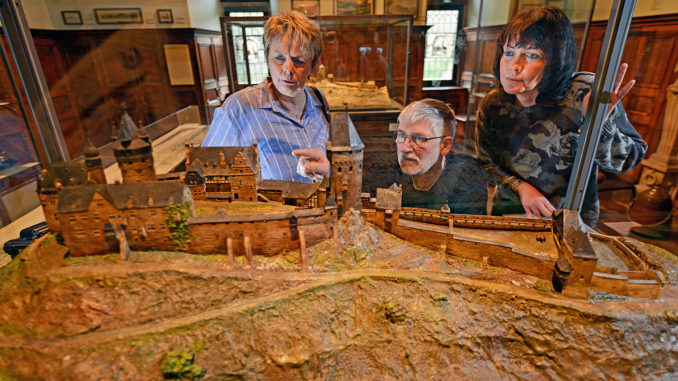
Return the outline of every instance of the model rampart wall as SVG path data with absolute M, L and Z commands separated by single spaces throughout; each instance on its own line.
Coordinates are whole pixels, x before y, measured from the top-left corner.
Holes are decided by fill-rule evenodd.
M 392 224 L 391 233 L 412 243 L 434 250 L 440 250 L 454 256 L 471 259 L 488 265 L 507 268 L 544 279 L 552 279 L 555 261 L 543 258 L 538 258 L 514 251 L 511 244 L 503 244 L 495 242 L 489 242 L 478 239 L 450 233 L 449 228 L 421 224 L 401 219 L 396 223 Z
M 244 238 L 249 237 L 254 254 L 269 256 L 276 255 L 287 249 L 295 249 L 300 247 L 299 231 L 303 230 L 306 245 L 312 245 L 332 236 L 337 217 L 335 208 L 327 211 L 317 208 L 290 212 L 272 213 L 265 216 L 259 215 L 232 216 L 193 217 L 188 220 L 193 241 L 187 245 L 185 251 L 199 254 L 220 253 L 227 253 L 227 239 L 232 238 L 234 254 L 238 255 L 246 253 Z
M 449 218 L 450 214 L 448 212 L 444 212 L 437 210 L 405 207 L 400 210 L 399 214 L 401 219 L 411 220 L 426 223 L 448 226 L 449 222 Z

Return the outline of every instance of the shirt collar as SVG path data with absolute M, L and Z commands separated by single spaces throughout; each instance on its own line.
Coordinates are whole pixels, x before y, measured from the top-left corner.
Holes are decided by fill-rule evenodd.
M 271 109 L 276 112 L 283 112 L 283 108 L 274 98 L 269 86 L 272 80 L 270 76 L 259 85 L 263 86 L 262 97 L 260 108 L 264 108 Z M 304 90 L 306 94 L 307 100 L 305 108 L 305 112 L 313 112 L 317 110 L 323 106 L 316 101 L 316 97 L 311 93 L 307 85 L 305 85 Z

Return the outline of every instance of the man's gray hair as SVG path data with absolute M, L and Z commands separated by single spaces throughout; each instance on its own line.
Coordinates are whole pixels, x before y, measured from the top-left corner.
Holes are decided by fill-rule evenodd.
M 455 115 L 452 109 L 445 103 L 439 100 L 427 98 L 409 104 L 400 114 L 398 118 L 399 123 L 404 122 L 410 124 L 415 124 L 422 120 L 427 120 L 432 128 L 434 136 L 450 136 L 454 137 L 456 132 L 456 126 Z

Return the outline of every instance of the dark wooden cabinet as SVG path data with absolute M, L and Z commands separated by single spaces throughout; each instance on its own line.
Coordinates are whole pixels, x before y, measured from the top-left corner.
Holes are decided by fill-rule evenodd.
M 677 74 L 673 71 L 678 61 L 678 14 L 653 17 L 646 17 L 633 19 L 624 50 L 622 61 L 630 64 L 625 81 L 636 79 L 636 85 L 622 101 L 630 121 L 649 146 L 647 157 L 656 150 L 661 133 L 662 121 L 666 103 L 666 90 L 669 84 L 676 80 Z M 588 71 L 595 71 L 607 24 L 606 22 L 593 22 L 591 26 L 580 69 Z M 627 174 L 619 175 L 626 182 L 635 183 L 639 177 L 641 168 L 639 167 Z
M 225 98 L 225 64 L 221 73 L 218 68 L 223 50 L 220 33 L 193 29 L 146 29 L 140 30 L 127 29 L 121 30 L 59 31 L 32 30 L 33 38 L 70 155 L 74 157 L 81 155 L 88 136 L 96 146 L 102 146 L 110 141 L 113 123 L 119 120 L 123 102 L 133 119 L 142 125 L 149 124 L 190 105 L 202 106 L 204 110 L 211 104 Z M 187 44 L 193 70 L 194 84 L 175 86 L 170 84 L 164 48 L 166 44 Z

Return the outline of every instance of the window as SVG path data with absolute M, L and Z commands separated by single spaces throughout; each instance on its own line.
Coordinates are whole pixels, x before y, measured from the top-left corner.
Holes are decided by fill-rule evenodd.
M 263 39 L 263 27 L 242 27 L 233 25 L 230 29 L 234 36 L 234 41 L 237 41 L 234 47 L 238 83 L 243 84 L 256 84 L 261 82 L 268 76 L 268 69 L 264 52 Z M 245 56 L 245 47 L 248 53 Z M 249 81 L 248 78 L 248 70 L 249 72 Z
M 426 40 L 423 81 L 429 81 L 435 86 L 445 82 L 451 85 L 455 78 L 455 65 L 459 61 L 456 53 L 458 33 L 461 26 L 460 22 L 461 18 L 461 7 L 457 9 L 433 10 L 427 10 L 426 24 L 433 26 L 427 31 Z

